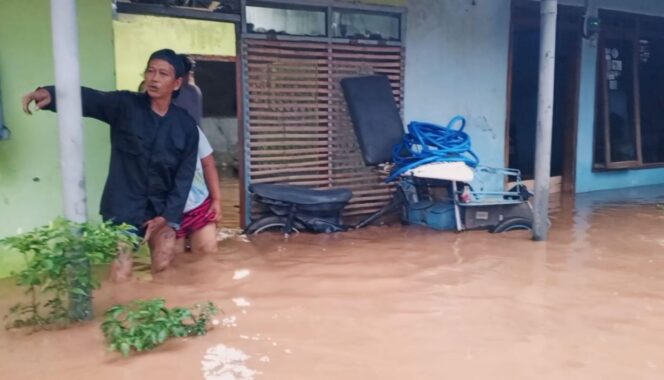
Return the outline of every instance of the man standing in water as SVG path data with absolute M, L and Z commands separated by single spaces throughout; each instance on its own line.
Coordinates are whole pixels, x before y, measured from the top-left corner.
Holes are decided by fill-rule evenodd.
M 173 96 L 180 88 L 185 70 L 181 57 L 168 48 L 154 52 L 150 57 L 145 72 L 145 93 L 136 93 L 125 91 L 104 92 L 82 87 L 82 98 L 83 115 L 108 123 L 111 127 L 111 155 L 109 171 L 100 206 L 100 212 L 104 220 L 132 225 L 150 246 L 152 272 L 159 272 L 167 268 L 174 256 L 175 231 L 179 226 L 196 167 L 199 136 L 195 121 L 181 108 L 172 105 Z M 49 86 L 33 91 L 23 97 L 23 110 L 30 115 L 30 105 L 33 101 L 38 108 L 56 111 L 55 87 Z M 131 278 L 132 262 L 132 249 L 121 249 L 112 267 L 111 277 L 118 282 Z

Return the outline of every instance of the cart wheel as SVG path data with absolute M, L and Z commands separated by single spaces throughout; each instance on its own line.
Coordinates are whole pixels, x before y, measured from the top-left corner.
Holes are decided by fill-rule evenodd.
M 527 218 L 519 217 L 515 217 L 513 218 L 505 219 L 494 227 L 490 232 L 495 233 L 500 233 L 512 231 L 517 230 L 532 230 L 532 220 Z
M 259 219 L 249 225 L 245 230 L 245 234 L 255 235 L 264 232 L 279 232 L 283 233 L 287 222 L 287 217 L 273 216 L 268 216 Z M 306 230 L 306 227 L 300 222 L 294 219 L 292 225 L 292 230 L 295 234 Z

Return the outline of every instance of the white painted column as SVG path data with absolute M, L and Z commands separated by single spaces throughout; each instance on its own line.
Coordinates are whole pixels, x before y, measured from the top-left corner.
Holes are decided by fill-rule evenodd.
M 67 220 L 80 223 L 85 222 L 87 213 L 82 118 L 82 112 L 80 82 L 76 0 L 51 0 L 51 17 L 56 84 L 56 95 L 60 151 L 60 161 L 62 182 L 64 215 Z M 69 296 L 69 317 L 74 320 L 91 320 L 92 316 L 91 290 L 83 283 L 78 283 L 77 278 L 83 273 L 90 277 L 90 264 L 83 252 L 66 252 L 75 262 L 69 269 L 73 288 L 81 289 L 87 294 L 83 295 L 72 291 Z M 80 230 L 73 233 L 80 234 Z
M 62 182 L 64 215 L 69 220 L 76 222 L 85 222 L 87 213 L 86 199 L 82 115 L 80 87 L 79 59 L 76 0 L 51 0 L 51 16 L 56 85 L 57 112 L 60 144 L 60 162 Z

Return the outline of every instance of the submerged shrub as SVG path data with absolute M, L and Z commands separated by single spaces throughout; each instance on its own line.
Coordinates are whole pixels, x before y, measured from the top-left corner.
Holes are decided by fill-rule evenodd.
M 126 244 L 133 245 L 138 243 L 138 237 L 130 232 L 133 227 L 126 225 L 114 225 L 110 223 L 76 223 L 60 218 L 48 225 L 26 233 L 0 240 L 0 244 L 16 250 L 22 254 L 25 262 L 24 270 L 13 272 L 18 286 L 26 288 L 27 301 L 14 305 L 5 319 L 8 319 L 7 328 L 32 327 L 37 329 L 65 327 L 79 318 L 72 312 L 78 301 L 90 302 L 92 289 L 97 289 L 101 284 L 91 274 L 91 265 L 110 263 L 116 256 L 118 244 Z
M 169 338 L 176 337 L 196 336 L 205 335 L 212 323 L 212 318 L 218 311 L 217 307 L 211 302 L 196 305 L 191 308 L 176 307 L 172 308 L 166 307 L 165 301 L 162 297 L 149 300 L 138 300 L 125 305 L 116 305 L 105 312 L 101 328 L 107 342 L 109 351 L 117 351 L 126 357 L 133 351 L 138 352 L 152 349 L 163 343 Z

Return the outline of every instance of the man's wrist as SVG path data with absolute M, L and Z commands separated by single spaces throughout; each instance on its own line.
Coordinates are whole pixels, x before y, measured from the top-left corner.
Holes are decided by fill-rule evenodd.
M 167 219 L 166 217 L 162 216 L 158 216 L 154 219 L 160 218 L 161 219 L 159 222 L 174 229 L 179 229 L 180 225 L 179 223 L 172 222 Z

